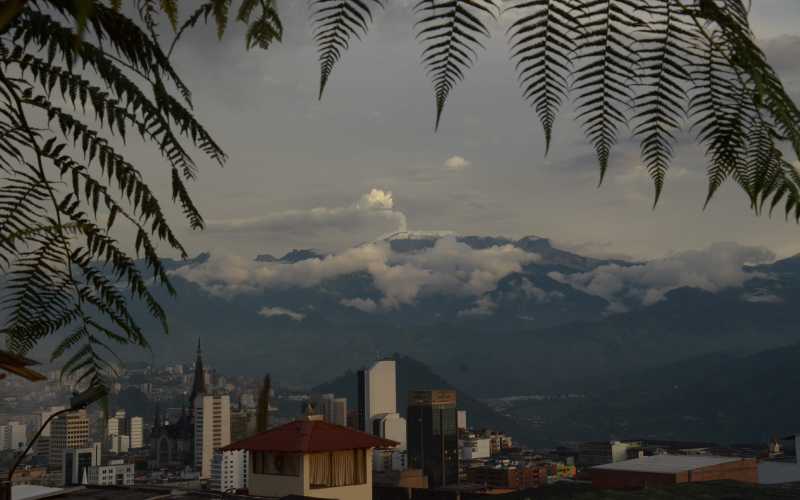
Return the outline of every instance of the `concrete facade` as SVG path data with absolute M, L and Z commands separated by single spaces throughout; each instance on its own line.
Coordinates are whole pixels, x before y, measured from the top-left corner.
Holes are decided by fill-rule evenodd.
M 227 445 L 231 443 L 230 404 L 229 395 L 204 395 L 196 397 L 194 405 L 195 424 L 195 434 L 194 453 L 195 467 L 199 470 L 201 479 L 209 479 L 211 475 L 211 466 L 214 450 Z

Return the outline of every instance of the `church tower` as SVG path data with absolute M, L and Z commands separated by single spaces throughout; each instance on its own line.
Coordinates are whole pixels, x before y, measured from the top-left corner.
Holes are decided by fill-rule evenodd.
M 194 370 L 194 375 L 193 384 L 189 399 L 189 407 L 192 414 L 194 413 L 194 403 L 197 396 L 200 396 L 206 393 L 205 377 L 205 373 L 203 365 L 201 344 L 198 338 L 197 355 Z

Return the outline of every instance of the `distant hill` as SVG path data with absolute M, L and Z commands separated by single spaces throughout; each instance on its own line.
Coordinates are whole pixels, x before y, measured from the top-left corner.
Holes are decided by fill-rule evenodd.
M 753 355 L 739 356 L 727 353 L 709 354 L 671 364 L 614 377 L 604 377 L 587 384 L 586 398 L 561 401 L 531 401 L 518 404 L 507 411 L 519 417 L 537 417 L 545 421 L 542 431 L 556 439 L 594 439 L 623 438 L 632 436 L 688 440 L 710 440 L 724 443 L 747 442 L 765 443 L 772 437 L 800 432 L 800 401 L 795 394 L 800 382 L 800 343 L 785 347 L 764 351 Z
M 530 443 L 537 441 L 541 437 L 531 433 L 531 429 L 521 425 L 513 419 L 496 412 L 484 403 L 474 398 L 467 393 L 449 383 L 435 373 L 426 365 L 410 357 L 396 354 L 391 358 L 396 360 L 397 366 L 397 396 L 398 412 L 405 417 L 407 412 L 409 391 L 413 390 L 436 389 L 452 389 L 457 391 L 457 403 L 458 409 L 467 411 L 468 425 L 472 428 L 488 428 L 506 431 L 521 442 Z M 346 397 L 351 408 L 355 407 L 358 401 L 357 386 L 357 376 L 355 371 L 351 370 L 329 382 L 317 386 L 312 390 L 317 393 L 333 393 L 341 397 Z

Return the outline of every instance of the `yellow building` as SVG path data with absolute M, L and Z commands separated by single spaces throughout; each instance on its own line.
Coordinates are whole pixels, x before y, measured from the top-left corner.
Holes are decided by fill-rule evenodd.
M 320 420 L 312 419 L 295 421 L 256 435 L 223 448 L 223 450 L 246 450 L 250 453 L 248 488 L 249 495 L 279 497 L 294 495 L 325 499 L 372 500 L 372 450 L 377 447 L 394 447 L 397 443 Z

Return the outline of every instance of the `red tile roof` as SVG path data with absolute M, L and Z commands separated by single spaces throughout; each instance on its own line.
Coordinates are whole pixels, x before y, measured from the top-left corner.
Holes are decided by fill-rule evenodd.
M 311 421 L 305 420 L 298 420 L 253 436 L 227 446 L 222 450 L 240 450 L 297 453 L 309 453 L 374 448 L 391 448 L 400 444 L 393 441 L 379 438 L 359 431 L 318 420 Z

